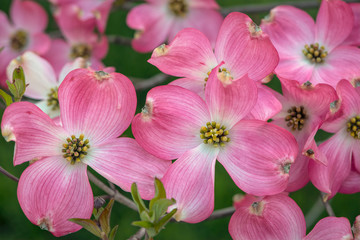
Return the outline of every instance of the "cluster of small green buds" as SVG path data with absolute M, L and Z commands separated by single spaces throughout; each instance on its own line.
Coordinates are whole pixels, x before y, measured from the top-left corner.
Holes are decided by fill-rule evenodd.
M 48 96 L 47 102 L 47 106 L 52 107 L 52 110 L 56 110 L 59 109 L 58 91 L 58 87 L 54 87 L 56 88 L 51 88 L 50 91 L 47 96 Z
M 84 140 L 84 135 L 82 134 L 77 138 L 73 135 L 69 138 L 66 139 L 67 143 L 63 144 L 63 147 L 62 152 L 64 153 L 63 157 L 69 161 L 72 165 L 76 163 L 76 162 L 80 162 L 88 153 L 88 149 L 90 148 L 89 141 L 88 139 Z
M 349 132 L 352 137 L 356 139 L 360 139 L 360 116 L 356 116 L 351 118 L 350 119 L 347 123 L 347 132 Z
M 201 127 L 200 132 L 200 138 L 205 140 L 202 141 L 206 144 L 211 144 L 215 147 L 221 146 L 221 147 L 225 146 L 225 143 L 230 141 L 230 138 L 226 135 L 230 134 L 228 130 L 224 130 L 226 129 L 226 127 L 214 121 L 206 123 L 206 126 Z
M 307 44 L 304 46 L 303 53 L 307 59 L 309 59 L 311 62 L 320 63 L 324 62 L 324 60 L 328 54 L 327 50 L 326 52 L 324 46 L 320 46 L 319 43 L 314 43 L 316 44 L 311 44 L 310 46 Z
M 287 110 L 287 112 L 290 114 L 285 117 L 285 121 L 287 122 L 287 126 L 291 128 L 293 129 L 291 130 L 300 130 L 304 127 L 305 121 L 307 118 L 307 111 L 305 110 L 303 106 L 298 107 L 294 106 Z

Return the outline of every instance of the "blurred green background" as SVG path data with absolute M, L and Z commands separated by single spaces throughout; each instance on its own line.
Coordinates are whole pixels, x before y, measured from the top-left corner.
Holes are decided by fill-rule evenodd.
M 56 239 L 51 234 L 30 223 L 22 212 L 17 200 L 16 191 L 17 186 L 15 182 L 0 174 L 0 239 L 18 240 L 37 239 L 35 240 Z M 231 239 L 228 230 L 229 216 L 224 218 L 195 224 L 179 223 L 171 223 L 154 239 L 169 239 L 173 240 L 194 239 Z M 160 72 L 146 60 L 150 58 L 150 54 L 141 54 L 134 51 L 131 47 L 111 44 L 107 56 L 104 60 L 105 65 L 116 67 L 116 71 L 124 74 L 129 77 L 148 78 Z M 233 195 L 241 192 L 235 185 L 221 165 L 217 163 L 216 168 L 215 193 L 215 210 L 231 206 Z M 315 203 L 315 209 L 322 213 L 316 214 L 308 231 L 312 229 L 316 222 L 327 215 L 322 205 L 318 202 L 319 192 L 309 183 L 305 188 L 289 195 L 298 203 L 306 216 Z M 138 220 L 137 213 L 115 202 L 111 221 L 112 225 L 119 225 L 118 233 L 116 239 L 127 239 L 139 229 L 131 225 L 132 221 Z M 348 217 L 352 224 L 356 216 L 360 214 L 360 194 L 348 195 L 339 194 L 330 201 L 336 216 Z M 127 10 L 116 10 L 111 13 L 106 31 L 107 35 L 118 35 L 132 38 L 134 32 L 127 27 L 125 21 Z M 14 143 L 6 143 L 0 136 L 0 166 L 19 177 L 28 164 L 27 163 L 14 167 L 12 162 Z M 269 0 L 222 0 L 218 2 L 221 7 L 228 7 L 252 4 L 277 3 L 282 4 L 290 2 L 286 0 L 273 1 Z M 59 238 L 64 240 L 97 239 L 83 229 L 73 234 Z M 49 18 L 48 33 L 59 31 L 50 13 L 50 4 L 45 0 L 37 0 L 48 10 Z M 138 113 L 144 104 L 147 90 L 138 92 Z M 9 12 L 11 0 L 0 0 L 0 11 Z M 253 14 L 248 14 L 258 24 L 268 12 Z M 269 85 L 279 91 L 280 85 L 276 78 Z M 105 194 L 92 184 L 94 196 Z M 317 9 L 306 9 L 312 16 L 316 16 Z M 130 194 L 117 189 L 130 199 Z M 125 134 L 130 136 L 132 132 L 128 130 Z M 324 135 L 320 134 L 319 140 L 324 139 Z M 292 1 L 298 3 L 304 1 Z

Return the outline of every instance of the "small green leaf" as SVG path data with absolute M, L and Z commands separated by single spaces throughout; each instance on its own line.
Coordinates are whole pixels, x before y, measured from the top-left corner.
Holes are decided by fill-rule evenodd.
M 102 231 L 106 233 L 107 236 L 109 234 L 111 229 L 110 226 L 110 217 L 112 208 L 114 203 L 114 199 L 111 199 L 107 205 L 102 212 L 99 218 L 99 221 Z
M 157 232 L 159 232 L 171 219 L 177 211 L 177 209 L 173 209 L 170 213 L 164 216 L 155 226 L 156 233 Z
M 26 86 L 25 78 L 23 70 L 21 66 L 18 66 L 20 67 L 14 69 L 13 73 L 13 77 L 12 82 L 8 81 L 7 80 L 7 84 L 8 86 L 10 91 L 14 97 L 14 101 L 17 102 L 19 102 L 24 94 L 26 89 L 27 84 Z
M 133 183 L 131 187 L 131 194 L 133 199 L 139 210 L 140 215 L 143 211 L 147 211 L 147 209 L 142 199 L 141 198 L 139 193 L 138 190 L 136 183 Z
M 150 215 L 149 217 L 149 213 L 146 211 L 142 211 L 144 212 L 140 213 L 140 219 L 143 221 L 153 222 L 153 218 L 152 220 Z
M 132 222 L 132 225 L 142 227 L 148 229 L 152 228 L 153 226 L 153 224 L 149 222 L 145 221 L 136 221 Z
M 72 218 L 73 219 L 69 219 L 69 221 L 73 222 L 81 226 L 88 231 L 94 235 L 98 237 L 101 237 L 101 230 L 93 220 L 88 219 Z
M 169 206 L 173 205 L 175 202 L 174 200 L 166 199 L 158 199 L 158 200 L 154 202 L 152 210 L 154 212 L 155 218 L 155 222 L 158 222 L 161 216 L 163 216 L 166 212 Z
M 95 220 L 98 220 L 100 216 L 104 209 L 102 206 L 101 208 L 97 209 L 95 208 L 93 209 L 93 213 Z
M 153 205 L 156 200 L 164 198 L 166 199 L 166 192 L 164 187 L 161 181 L 157 178 L 156 177 L 154 182 L 155 184 L 155 194 L 154 198 L 150 201 L 149 208 L 151 211 L 153 206 Z
M 114 240 L 115 239 L 115 235 L 116 235 L 118 229 L 118 225 L 116 225 L 111 231 L 109 235 L 109 240 Z
M 8 86 L 10 92 L 13 96 L 17 95 L 17 91 L 15 85 L 8 80 L 6 80 L 6 82 Z
M 6 105 L 7 106 L 8 106 L 12 103 L 13 103 L 12 97 L 8 94 L 2 90 L 0 88 L 0 100 L 1 98 Z

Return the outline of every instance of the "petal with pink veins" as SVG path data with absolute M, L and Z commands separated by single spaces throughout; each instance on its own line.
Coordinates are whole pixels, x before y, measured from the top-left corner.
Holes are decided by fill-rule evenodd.
M 300 240 L 306 235 L 306 227 L 304 215 L 298 205 L 289 197 L 284 194 L 279 194 L 272 196 L 266 196 L 262 200 L 250 195 L 245 196 L 245 198 L 239 205 L 236 211 L 230 219 L 229 228 L 229 232 L 234 240 L 270 239 L 285 240 Z
M 120 73 L 108 73 L 101 71 L 94 71 L 90 69 L 75 69 L 66 76 L 59 88 L 58 92 L 61 114 L 61 120 L 64 127 L 68 132 L 77 136 L 84 134 L 90 141 L 91 146 L 104 142 L 108 139 L 119 137 L 130 125 L 136 109 L 136 93 L 134 87 L 129 79 Z
M 38 33 L 44 31 L 47 25 L 48 21 L 47 13 L 45 11 L 40 5 L 32 1 L 28 1 L 14 0 L 12 5 L 10 11 L 11 18 L 14 23 L 16 27 L 21 28 L 32 33 Z
M 351 8 L 346 2 L 339 0 L 329 0 L 325 1 L 322 1 L 317 17 L 316 22 L 316 27 L 315 38 L 317 42 L 321 45 L 325 46 L 326 50 L 330 52 L 337 46 L 339 45 L 348 37 L 352 30 L 354 25 L 354 16 Z
M 184 77 L 196 80 L 204 80 L 209 77 L 208 72 L 218 65 L 209 41 L 203 33 L 195 29 L 187 28 L 178 33 L 173 41 L 168 45 L 162 45 L 154 50 L 152 55 L 148 62 L 156 66 L 163 72 L 167 74 L 179 77 Z
M 205 99 L 205 86 L 206 82 L 205 81 L 185 78 L 180 78 L 169 83 L 169 85 L 173 85 L 182 87 L 191 91 L 197 94 L 203 99 Z
M 79 218 L 88 219 L 91 217 L 93 209 L 93 196 L 87 175 L 87 166 L 81 163 L 71 164 L 61 156 L 57 157 L 51 157 L 37 161 L 26 168 L 20 178 L 17 192 L 20 205 L 27 218 L 34 224 L 43 229 L 50 231 L 54 236 L 58 237 L 80 230 L 82 227 L 67 220 L 73 218 Z
M 346 80 L 341 80 L 337 86 L 336 90 L 338 95 L 340 99 L 342 111 L 343 111 L 344 115 L 348 116 L 349 118 L 354 117 L 354 115 L 360 114 L 360 96 L 359 94 L 350 82 Z
M 14 157 L 14 166 L 30 160 L 39 160 L 45 157 L 54 156 L 63 156 L 62 152 L 63 144 L 66 143 L 67 133 L 61 128 L 55 125 L 55 123 L 42 111 L 32 103 L 24 102 L 17 103 L 14 103 L 7 107 L 2 118 L 1 127 L 3 137 L 8 141 L 15 141 L 16 145 Z
M 310 15 L 304 11 L 300 9 L 296 8 L 292 6 L 287 6 L 283 5 L 272 9 L 270 13 L 266 18 L 262 20 L 261 28 L 269 37 L 279 53 L 281 60 L 286 59 L 297 57 L 303 55 L 302 51 L 306 43 L 307 44 L 312 44 L 315 38 L 315 25 L 314 21 Z
M 170 160 L 178 158 L 184 153 L 204 142 L 200 137 L 200 130 L 202 126 L 206 126 L 207 122 L 211 121 L 210 115 L 207 107 L 204 101 L 196 94 L 182 87 L 166 85 L 153 88 L 148 92 L 146 102 L 142 112 L 136 115 L 132 123 L 132 130 L 136 140 L 143 148 L 152 154 L 160 158 Z
M 348 219 L 343 217 L 327 217 L 322 219 L 317 223 L 313 229 L 303 240 L 338 240 L 343 239 L 343 240 L 347 239 L 349 240 L 353 239 L 350 223 Z
M 309 175 L 312 182 L 316 188 L 323 192 L 327 194 L 326 198 L 330 199 L 337 193 L 343 182 L 348 176 L 350 172 L 351 166 L 351 157 L 354 143 L 354 139 L 346 131 L 346 127 L 328 140 L 319 145 L 319 151 L 322 151 L 327 158 L 327 167 L 322 164 L 311 161 L 309 165 Z
M 224 67 L 228 69 L 231 75 L 236 79 L 240 78 L 248 74 L 248 77 L 254 80 L 261 80 L 273 72 L 279 61 L 279 57 L 277 51 L 266 34 L 263 34 L 262 30 L 246 15 L 238 12 L 234 12 L 229 14 L 225 19 L 220 29 L 215 48 L 215 54 L 218 62 L 223 61 L 225 62 Z
M 360 192 L 360 183 L 359 185 L 360 179 L 360 173 L 354 169 L 353 168 L 350 172 L 350 173 L 346 179 L 344 181 L 341 186 L 339 190 L 340 193 L 347 194 L 352 194 Z
M 257 100 L 257 87 L 255 82 L 246 76 L 245 76 L 240 79 L 235 79 L 228 73 L 226 69 L 220 68 L 221 64 L 213 69 L 206 84 L 205 93 L 205 99 L 210 111 L 212 120 L 225 126 L 229 129 L 248 114 L 253 108 Z
M 309 61 L 302 56 L 297 56 L 295 57 L 287 58 L 281 59 L 281 60 L 275 70 L 275 73 L 278 77 L 280 79 L 284 78 L 285 79 L 295 79 L 300 83 L 304 83 L 310 80 L 315 84 L 322 81 L 315 82 L 312 78 L 314 67 L 313 65 L 309 63 Z
M 178 221 L 184 221 L 190 223 L 195 223 L 200 222 L 209 217 L 213 210 L 214 206 L 214 179 L 216 158 L 219 151 L 219 149 L 209 145 L 202 144 L 197 147 L 188 151 L 172 164 L 162 180 L 166 190 L 167 196 L 176 200 L 176 204 L 170 207 L 169 209 L 178 208 L 177 212 L 174 217 Z
M 352 9 L 354 16 L 354 26 L 349 36 L 348 37 L 342 44 L 347 45 L 352 45 L 359 46 L 360 44 L 360 3 L 349 3 L 349 4 Z
M 154 190 L 153 186 L 155 177 L 161 179 L 171 163 L 171 161 L 162 160 L 150 154 L 140 147 L 134 139 L 121 137 L 123 138 L 117 138 L 93 147 L 92 151 L 82 161 L 110 181 L 119 186 L 124 190 L 130 192 L 132 183 L 136 182 L 141 196 L 144 199 L 151 199 L 154 195 Z
M 238 187 L 247 193 L 259 196 L 276 194 L 284 191 L 287 185 L 289 176 L 289 171 L 297 155 L 298 147 L 294 137 L 287 131 L 279 127 L 269 123 L 257 120 L 244 120 L 236 124 L 233 128 L 229 129 L 229 135 L 230 140 L 221 150 L 218 157 L 219 161 L 225 168 Z

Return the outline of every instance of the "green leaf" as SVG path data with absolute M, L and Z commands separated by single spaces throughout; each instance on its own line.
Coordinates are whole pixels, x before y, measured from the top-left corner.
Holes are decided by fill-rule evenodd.
M 157 178 L 156 177 L 154 182 L 155 184 L 155 194 L 154 198 L 150 201 L 149 208 L 151 211 L 153 206 L 153 205 L 155 201 L 159 199 L 166 198 L 166 192 L 164 187 L 161 181 Z
M 107 205 L 102 212 L 99 218 L 99 221 L 102 231 L 106 233 L 107 236 L 109 234 L 111 229 L 110 226 L 110 217 L 112 208 L 114 203 L 114 199 L 111 199 Z
M 8 106 L 12 103 L 13 103 L 12 97 L 8 94 L 2 90 L 0 88 L 0 97 L 4 102 L 6 105 L 7 106 Z
M 10 93 L 14 96 L 18 95 L 17 94 L 17 90 L 14 84 L 12 83 L 8 80 L 6 80 L 6 82 L 8 86 Z
M 152 210 L 154 212 L 155 218 L 155 222 L 158 222 L 161 216 L 163 216 L 166 212 L 169 206 L 173 205 L 176 202 L 172 199 L 158 199 L 158 200 L 154 202 Z
M 139 193 L 138 190 L 136 183 L 133 183 L 131 187 L 131 194 L 133 199 L 139 210 L 140 215 L 143 211 L 147 211 L 147 209 L 142 199 L 141 198 Z
M 140 213 L 140 219 L 143 221 L 153 222 L 153 220 L 149 215 L 148 211 L 142 211 L 144 212 Z
M 145 228 L 148 229 L 152 228 L 153 226 L 154 225 L 150 222 L 146 221 L 135 221 L 131 223 L 133 224 L 132 225 Z
M 118 229 L 118 225 L 116 225 L 112 230 L 110 234 L 109 235 L 109 240 L 114 240 L 115 239 L 115 235 L 116 235 Z
M 18 67 L 13 70 L 13 77 L 12 82 L 11 84 L 8 80 L 7 82 L 10 92 L 13 94 L 15 102 L 19 102 L 24 94 L 27 86 L 25 80 L 24 72 L 21 66 Z
M 171 219 L 177 211 L 177 209 L 173 209 L 170 213 L 164 216 L 154 227 L 157 233 L 158 232 L 159 232 Z
M 94 208 L 93 211 L 93 215 L 96 220 L 98 220 L 100 216 L 104 209 L 103 207 L 102 207 L 98 209 Z
M 81 226 L 88 231 L 94 235 L 98 237 L 101 237 L 101 230 L 96 223 L 92 220 L 88 219 L 72 218 L 73 219 L 69 219 L 69 221 L 73 222 Z

